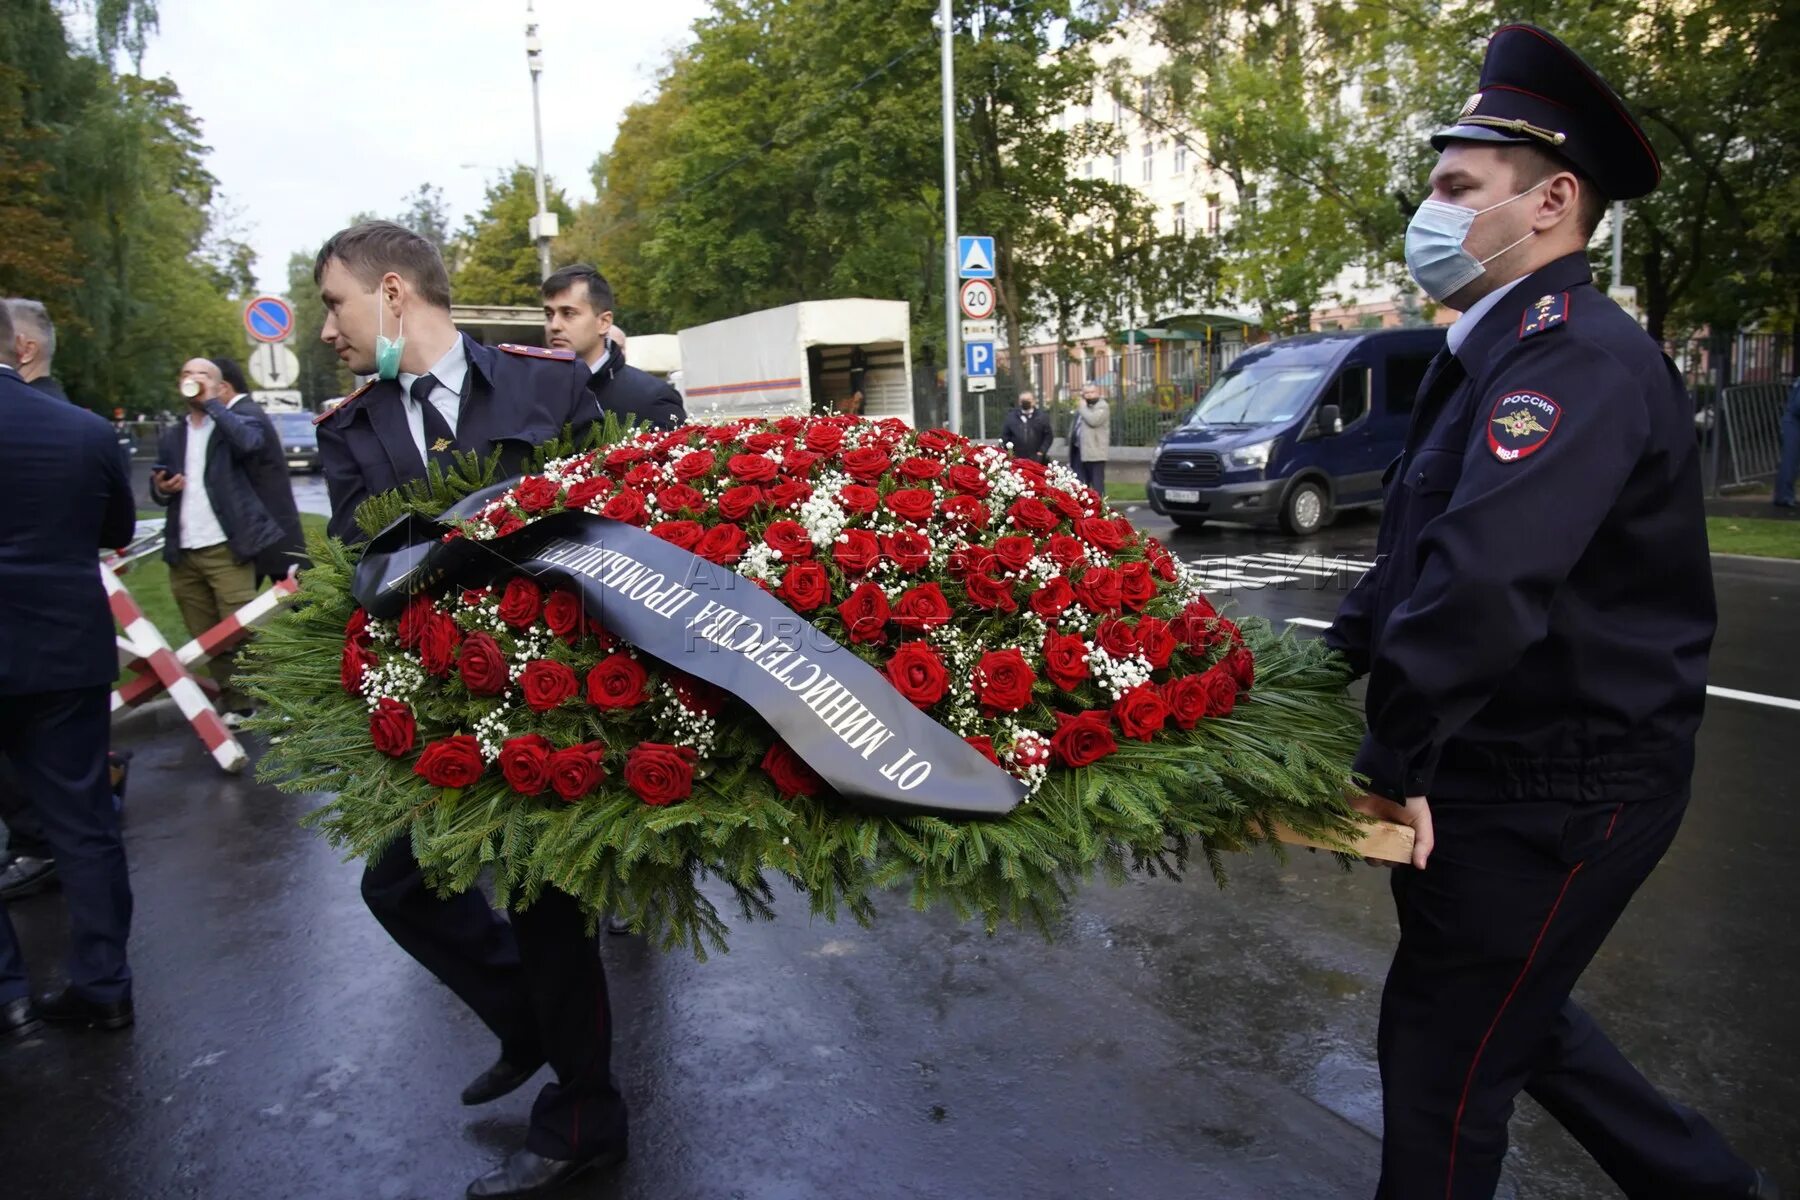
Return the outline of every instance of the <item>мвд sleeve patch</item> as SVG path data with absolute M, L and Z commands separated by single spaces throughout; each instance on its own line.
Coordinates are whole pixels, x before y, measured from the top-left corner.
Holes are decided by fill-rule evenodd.
M 1530 391 L 1513 391 L 1505 394 L 1496 402 L 1489 418 L 1487 442 L 1490 450 L 1499 461 L 1511 463 L 1532 454 L 1548 441 L 1557 426 L 1561 413 L 1560 405 L 1549 397 Z

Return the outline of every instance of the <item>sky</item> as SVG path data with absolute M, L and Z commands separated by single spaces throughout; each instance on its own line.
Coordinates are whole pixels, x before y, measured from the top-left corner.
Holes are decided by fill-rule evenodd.
M 455 226 L 481 206 L 485 185 L 512 163 L 534 161 L 530 78 L 524 48 L 525 0 L 309 0 L 303 4 L 246 3 L 242 0 L 160 0 L 160 26 L 142 63 L 145 76 L 171 76 L 203 126 L 209 164 L 241 238 L 256 250 L 258 282 L 265 291 L 285 291 L 287 259 L 295 249 L 311 253 L 352 214 L 365 209 L 392 215 L 421 182 L 442 187 Z M 704 0 L 534 0 L 545 63 L 541 85 L 546 170 L 573 200 L 592 197 L 590 164 L 611 144 L 626 106 L 652 94 L 658 72 L 708 6 Z

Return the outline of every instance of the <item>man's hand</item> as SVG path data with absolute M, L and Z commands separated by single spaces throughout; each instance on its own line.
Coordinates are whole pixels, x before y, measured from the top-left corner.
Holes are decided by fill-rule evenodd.
M 1424 869 L 1434 846 L 1434 837 L 1432 819 L 1427 798 L 1423 796 L 1409 797 L 1403 806 L 1379 795 L 1365 792 L 1352 799 L 1351 806 L 1358 811 L 1375 818 L 1411 827 L 1415 835 L 1412 864 L 1416 869 Z
M 155 472 L 152 477 L 152 484 L 160 492 L 166 494 L 173 494 L 181 492 L 185 485 L 185 476 L 181 474 L 169 475 L 164 472 Z

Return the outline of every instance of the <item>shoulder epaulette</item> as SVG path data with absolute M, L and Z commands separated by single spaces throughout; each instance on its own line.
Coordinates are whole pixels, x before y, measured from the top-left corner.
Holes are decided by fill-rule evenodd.
M 576 357 L 575 351 L 564 348 L 550 348 L 508 343 L 502 343 L 497 346 L 498 350 L 512 354 L 526 357 L 564 361 L 573 361 Z
M 371 389 L 377 380 L 371 379 L 351 393 L 329 410 L 318 415 L 312 423 L 316 426 L 333 416 L 345 410 L 362 395 Z
M 1519 334 L 1521 340 L 1546 331 L 1567 321 L 1570 309 L 1570 294 L 1566 292 L 1543 295 L 1529 307 L 1522 316 Z

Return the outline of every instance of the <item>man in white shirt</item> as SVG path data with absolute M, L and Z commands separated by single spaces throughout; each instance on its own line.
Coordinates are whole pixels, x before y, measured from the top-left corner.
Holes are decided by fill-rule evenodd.
M 281 539 L 281 530 L 251 486 L 248 470 L 266 442 L 265 422 L 256 414 L 232 412 L 225 403 L 232 397 L 216 364 L 202 357 L 184 363 L 179 382 L 189 410 L 184 420 L 161 435 L 158 461 L 151 475 L 151 499 L 169 508 L 163 557 L 170 567 L 170 589 L 191 635 L 198 637 L 255 597 L 255 557 Z M 214 656 L 209 669 L 220 688 L 224 723 L 233 728 L 254 710 L 250 698 L 230 684 L 236 655 L 228 651 Z

